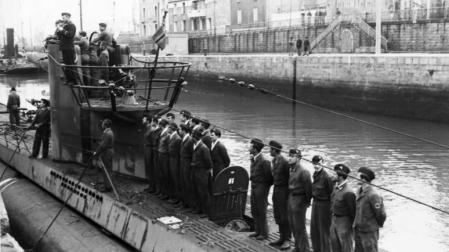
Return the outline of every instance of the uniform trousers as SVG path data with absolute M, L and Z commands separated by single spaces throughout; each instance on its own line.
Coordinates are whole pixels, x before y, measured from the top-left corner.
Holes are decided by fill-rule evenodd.
M 332 250 L 332 252 L 353 252 L 353 239 L 352 222 L 350 216 L 343 216 L 339 217 L 333 215 L 330 230 L 330 235 Z
M 202 168 L 192 167 L 193 177 L 193 182 L 195 189 L 195 193 L 196 201 L 198 205 L 199 209 L 204 214 L 208 214 L 209 196 L 209 178 L 210 174 L 209 170 L 204 169 Z
M 287 203 L 289 190 L 288 192 L 288 186 L 274 186 L 273 195 L 272 197 L 274 218 L 276 223 L 279 227 L 280 239 L 285 241 L 291 239 L 291 231 L 289 225 L 287 214 Z
M 295 240 L 295 249 L 301 252 L 310 252 L 310 247 L 308 239 L 308 236 L 306 228 L 306 213 L 309 202 L 306 202 L 305 195 L 294 195 L 290 194 L 288 198 L 288 218 L 290 226 L 293 236 Z
M 149 187 L 153 189 L 155 187 L 154 184 L 154 178 L 153 169 L 154 167 L 152 154 L 152 147 L 146 144 L 145 143 L 144 150 L 144 155 L 145 171 L 146 177 L 149 183 Z
M 171 186 L 170 191 L 169 189 L 170 194 L 169 196 L 173 199 L 177 199 L 178 201 L 181 197 L 180 196 L 180 180 L 179 175 L 180 177 L 179 168 L 179 156 L 171 157 L 170 155 L 169 162 L 169 177 Z
M 182 198 L 184 203 L 188 206 L 192 208 L 198 208 L 198 207 L 195 200 L 195 191 L 193 182 L 191 166 L 190 167 L 191 159 L 189 159 L 181 158 L 180 163 L 180 175 L 182 178 L 181 189 L 182 187 Z
M 367 232 L 361 232 L 357 230 L 354 230 L 355 250 L 353 251 L 358 252 L 378 252 L 378 247 L 379 231 Z
M 48 156 L 49 147 L 50 129 L 49 127 L 43 127 L 37 128 L 35 135 L 33 143 L 33 148 L 32 155 L 33 157 L 37 157 L 39 153 L 41 144 L 42 142 L 42 157 L 45 158 Z
M 251 205 L 251 214 L 254 219 L 255 233 L 262 236 L 268 236 L 269 230 L 268 228 L 267 217 L 268 193 L 269 194 L 270 185 L 261 183 L 251 183 L 251 193 L 250 197 Z
M 330 252 L 330 236 L 329 238 L 330 232 L 331 217 L 330 208 L 330 201 L 321 201 L 313 200 L 312 208 L 311 225 L 310 232 L 311 230 L 311 236 L 313 251 L 316 252 Z

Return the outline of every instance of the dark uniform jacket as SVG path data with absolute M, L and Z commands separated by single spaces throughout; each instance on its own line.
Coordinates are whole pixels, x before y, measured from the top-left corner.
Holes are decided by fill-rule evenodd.
M 382 198 L 372 187 L 368 185 L 364 190 L 360 189 L 357 194 L 356 201 L 356 213 L 354 223 L 354 228 L 361 232 L 372 232 L 376 231 L 381 227 L 382 227 L 386 219 L 386 214 Z
M 272 166 L 273 182 L 274 186 L 288 186 L 289 180 L 290 165 L 289 165 L 287 160 L 286 159 L 286 158 L 281 155 L 279 155 L 272 159 Z
M 114 135 L 113 131 L 109 128 L 108 128 L 104 130 L 101 139 L 101 141 L 95 152 L 99 155 L 104 152 L 104 151 L 113 149 L 114 141 Z
M 145 146 L 149 147 L 151 150 L 152 145 L 152 141 L 151 137 L 152 133 L 154 130 L 150 125 L 151 124 L 149 124 L 145 126 L 144 138 L 144 142 Z
M 197 147 L 193 151 L 192 161 L 191 164 L 192 168 L 197 169 L 201 169 L 208 170 L 212 168 L 212 162 L 209 149 L 204 143 L 200 141 Z
M 203 137 L 202 136 L 201 140 L 209 149 L 210 151 L 212 144 L 212 140 L 209 132 L 207 131 Z
M 310 172 L 303 167 L 300 163 L 300 161 L 297 161 L 299 162 L 290 168 L 289 185 L 289 192 L 291 196 L 298 196 L 302 195 L 305 196 L 305 201 L 309 206 L 312 195 L 312 182 Z
M 69 49 L 73 49 L 74 47 L 74 39 L 76 31 L 76 26 L 71 22 L 69 21 L 65 23 L 63 27 L 63 30 L 59 31 L 58 29 L 57 34 L 57 35 L 60 41 L 60 49 L 62 50 Z
M 254 160 L 251 164 L 250 169 L 250 179 L 252 183 L 252 185 L 257 184 L 261 184 L 272 185 L 273 183 L 273 177 L 271 171 L 271 166 L 270 161 L 265 158 L 261 152 Z
M 190 161 L 192 158 L 193 152 L 193 148 L 194 142 L 193 138 L 189 135 L 185 140 L 183 138 L 181 141 L 180 151 L 180 155 L 181 159 L 188 160 Z M 189 164 L 190 166 L 190 163 Z
M 163 130 L 162 130 L 159 141 L 158 150 L 159 154 L 160 153 L 168 154 L 169 143 L 169 139 L 170 135 L 167 129 L 164 133 Z
M 179 158 L 180 152 L 181 143 L 181 139 L 177 132 L 172 135 L 174 136 L 169 137 L 169 142 L 168 151 L 170 158 Z
M 220 171 L 229 166 L 230 162 L 230 158 L 229 157 L 225 146 L 219 141 L 217 141 L 217 142 L 211 150 L 211 156 L 213 163 L 213 175 L 216 176 Z
M 42 109 L 41 109 L 38 111 L 31 125 L 32 126 L 38 125 L 37 128 L 38 130 L 47 129 L 49 130 L 50 128 L 50 111 L 48 108 L 44 110 Z
M 14 91 L 9 94 L 7 102 L 7 109 L 10 110 L 17 110 L 20 106 L 20 98 L 18 94 Z
M 338 217 L 349 216 L 352 222 L 354 220 L 355 216 L 356 205 L 355 194 L 346 181 L 343 185 L 336 185 L 332 193 L 331 200 L 331 210 L 332 214 Z
M 322 169 L 318 172 L 314 172 L 313 177 L 312 192 L 312 196 L 315 201 L 330 201 L 332 192 L 333 190 L 334 184 L 332 179 L 324 169 Z
M 92 40 L 92 43 L 96 43 L 98 42 L 105 41 L 107 44 L 107 46 L 112 46 L 113 37 L 112 34 L 106 31 L 104 31 L 100 33 L 98 37 Z
M 158 127 L 152 131 L 150 135 L 151 141 L 151 145 L 153 152 L 157 152 L 159 148 L 159 142 L 161 135 L 162 129 L 159 127 Z

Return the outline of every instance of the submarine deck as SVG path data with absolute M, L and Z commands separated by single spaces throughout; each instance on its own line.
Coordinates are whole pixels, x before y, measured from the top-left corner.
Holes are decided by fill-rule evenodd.
M 173 216 L 181 220 L 180 227 L 171 231 L 183 236 L 187 236 L 196 243 L 221 251 L 278 251 L 278 249 L 268 244 L 278 239 L 279 237 L 271 208 L 269 208 L 268 215 L 269 225 L 271 232 L 267 240 L 261 241 L 248 237 L 249 232 L 238 232 L 227 229 L 213 222 L 206 218 L 202 218 L 181 208 L 176 208 L 171 204 L 143 190 L 148 186 L 145 181 L 129 177 L 119 174 L 114 174 L 114 182 L 118 192 L 120 200 L 116 200 L 149 219 L 154 223 L 161 217 Z M 57 177 L 62 175 L 61 179 L 74 187 L 85 167 L 79 164 L 56 162 L 49 157 L 48 159 L 34 159 L 32 169 L 37 166 L 48 167 L 55 171 L 51 175 Z M 84 198 L 87 194 L 98 199 L 105 197 L 115 199 L 114 192 L 101 193 L 95 189 L 95 184 L 99 175 L 98 170 L 91 168 L 86 168 L 86 172 L 81 181 L 83 186 L 78 190 L 74 190 L 74 194 Z M 25 136 L 15 158 L 19 158 L 28 159 L 32 146 L 34 131 L 26 131 Z M 19 135 L 9 134 L 3 134 L 9 141 L 9 150 L 14 151 L 17 146 L 14 142 L 20 141 Z M 0 145 L 6 146 L 5 138 L 0 136 Z M 247 204 L 245 214 L 250 216 L 250 211 L 249 204 Z M 3 162 L 10 162 L 3 157 Z M 171 226 L 167 225 L 166 228 L 171 230 Z

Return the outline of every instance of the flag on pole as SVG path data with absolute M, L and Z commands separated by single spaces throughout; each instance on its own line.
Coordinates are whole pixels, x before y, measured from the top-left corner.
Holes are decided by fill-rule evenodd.
M 154 42 L 158 45 L 161 50 L 163 50 L 166 46 L 168 38 L 165 32 L 165 26 L 164 24 L 160 26 L 153 35 L 152 38 Z

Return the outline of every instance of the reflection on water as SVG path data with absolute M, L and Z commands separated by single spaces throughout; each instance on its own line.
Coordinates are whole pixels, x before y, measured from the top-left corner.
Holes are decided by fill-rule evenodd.
M 213 81 L 190 80 L 187 92 L 183 92 L 177 107 L 190 110 L 195 115 L 209 119 L 209 121 L 251 137 L 258 137 L 267 142 L 273 138 L 284 144 L 284 148 L 298 147 L 304 151 L 306 159 L 317 153 L 324 156 L 328 166 L 339 162 L 347 164 L 354 170 L 361 166 L 369 166 L 375 170 L 377 178 L 374 182 L 389 189 L 412 197 L 432 205 L 449 210 L 449 156 L 447 150 L 352 121 L 330 114 L 301 106 L 293 106 L 288 102 L 247 89 Z M 388 216 L 385 226 L 381 231 L 380 247 L 392 252 L 416 252 L 420 251 L 445 252 L 449 251 L 449 216 L 443 214 L 386 192 L 380 191 L 384 198 Z M 421 137 L 449 145 L 449 129 L 448 125 L 362 114 L 353 114 L 358 117 Z M 23 97 L 32 98 L 41 95 L 42 90 L 49 91 L 46 76 L 34 76 L 30 78 L 0 76 L 0 102 L 5 102 L 9 89 L 8 85 L 18 85 L 18 91 Z M 223 142 L 228 148 L 233 164 L 249 167 L 248 141 L 234 134 L 223 132 Z
M 36 109 L 31 104 L 25 101 L 25 99 L 33 99 L 49 98 L 49 91 L 48 78 L 47 74 L 26 75 L 25 77 L 20 75 L 4 75 L 0 74 L 0 103 L 6 104 L 8 95 L 10 90 L 10 87 L 15 86 L 19 95 L 22 99 L 21 100 L 21 107 L 29 109 Z

